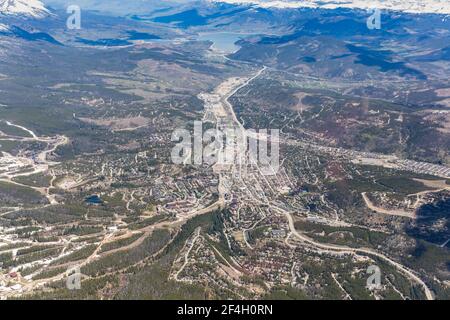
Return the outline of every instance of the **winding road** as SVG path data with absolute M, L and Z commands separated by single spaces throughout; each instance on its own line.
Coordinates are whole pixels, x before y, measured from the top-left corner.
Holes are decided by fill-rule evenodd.
M 411 280 L 419 284 L 422 288 L 426 296 L 427 300 L 434 300 L 434 296 L 432 292 L 428 287 L 423 280 L 422 280 L 410 270 L 404 266 L 388 257 L 371 249 L 365 248 L 353 248 L 342 246 L 330 244 L 325 244 L 317 242 L 304 235 L 300 233 L 296 230 L 294 220 L 290 212 L 278 207 L 275 207 L 277 211 L 285 215 L 288 220 L 289 228 L 293 235 L 297 237 L 300 240 L 322 250 L 347 254 L 375 256 L 387 262 L 393 266 L 406 276 Z

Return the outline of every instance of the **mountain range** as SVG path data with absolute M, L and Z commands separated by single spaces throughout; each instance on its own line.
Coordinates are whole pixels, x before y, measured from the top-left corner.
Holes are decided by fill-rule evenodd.
M 266 8 L 321 8 L 326 9 L 347 8 L 370 9 L 383 9 L 395 11 L 399 11 L 413 13 L 425 13 L 450 14 L 450 2 L 446 0 L 400 0 L 372 0 L 368 1 L 364 0 L 209 0 L 213 2 L 222 2 L 239 5 L 246 4 L 251 4 Z

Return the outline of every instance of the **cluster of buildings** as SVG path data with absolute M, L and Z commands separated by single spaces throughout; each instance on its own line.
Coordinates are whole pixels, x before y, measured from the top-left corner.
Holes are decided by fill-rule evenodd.
M 323 146 L 311 144 L 307 144 L 307 146 L 324 153 L 331 154 L 334 156 L 339 156 L 350 160 L 355 163 L 367 165 L 372 165 L 406 171 L 414 172 L 420 174 L 426 174 L 449 179 L 450 177 L 450 167 L 435 164 L 404 159 L 400 159 L 396 156 L 379 154 L 368 152 L 363 152 L 346 149 Z
M 397 164 L 398 168 L 402 170 L 409 171 L 421 174 L 427 174 L 431 175 L 445 178 L 450 179 L 450 168 L 445 166 L 421 162 L 418 162 L 410 160 L 397 160 L 395 163 Z

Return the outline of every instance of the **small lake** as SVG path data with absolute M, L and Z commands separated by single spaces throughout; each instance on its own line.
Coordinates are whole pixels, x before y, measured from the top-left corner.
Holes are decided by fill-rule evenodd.
M 94 195 L 87 197 L 85 200 L 86 203 L 90 204 L 99 205 L 97 204 L 102 204 L 103 202 L 99 196 L 97 195 Z
M 222 32 L 220 33 L 200 33 L 198 40 L 203 41 L 209 41 L 213 42 L 213 49 L 227 54 L 232 53 L 238 51 L 240 47 L 235 43 L 240 40 L 252 35 L 250 34 L 234 33 L 228 32 Z

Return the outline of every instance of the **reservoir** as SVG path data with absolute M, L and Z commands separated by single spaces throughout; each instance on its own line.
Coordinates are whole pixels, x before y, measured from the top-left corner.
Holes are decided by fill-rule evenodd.
M 221 32 L 219 33 L 216 32 L 212 33 L 203 33 L 199 34 L 198 40 L 203 41 L 209 41 L 213 42 L 212 48 L 223 53 L 229 54 L 237 51 L 241 48 L 235 43 L 240 40 L 252 35 L 252 34 L 235 33 L 229 32 Z

